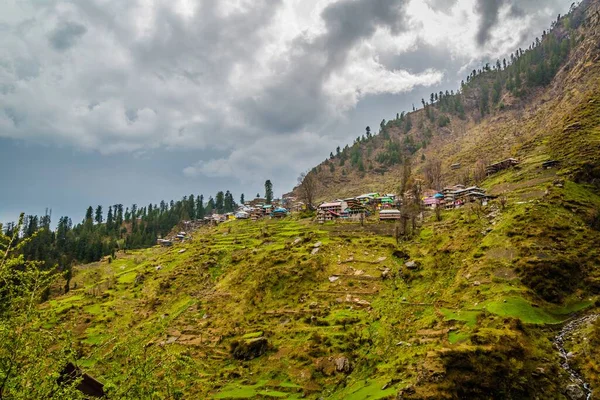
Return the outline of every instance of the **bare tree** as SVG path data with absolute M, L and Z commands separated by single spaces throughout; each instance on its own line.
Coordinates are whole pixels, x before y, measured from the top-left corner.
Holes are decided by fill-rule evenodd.
M 298 184 L 301 196 L 301 197 L 306 204 L 308 208 L 312 210 L 314 209 L 313 204 L 317 191 L 317 179 L 314 173 L 308 172 L 302 172 L 298 178 Z
M 475 183 L 477 185 L 481 183 L 486 177 L 486 164 L 483 160 L 479 159 L 476 163 L 473 170 L 473 179 Z
M 442 168 L 441 161 L 436 158 L 432 158 L 434 159 L 429 159 L 424 169 L 425 175 L 427 182 L 428 186 L 439 191 L 442 187 Z

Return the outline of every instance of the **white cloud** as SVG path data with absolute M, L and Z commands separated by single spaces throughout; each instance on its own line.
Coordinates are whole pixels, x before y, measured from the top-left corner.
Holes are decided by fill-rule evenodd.
M 474 0 L 458 1 L 446 11 L 436 11 L 420 0 L 175 0 L 92 0 L 39 2 L 34 0 L 0 4 L 0 114 L 0 136 L 68 146 L 105 153 L 136 152 L 152 149 L 218 149 L 229 153 L 228 157 L 201 161 L 185 169 L 186 176 L 236 176 L 246 181 L 263 174 L 294 174 L 317 160 L 324 149 L 337 145 L 323 126 L 350 113 L 367 95 L 408 93 L 417 86 L 437 85 L 445 75 L 444 66 L 433 68 L 424 60 L 418 71 L 387 67 L 380 60 L 384 57 L 401 57 L 406 52 L 418 50 L 421 43 L 449 50 L 453 57 L 466 65 L 482 57 L 497 57 L 519 45 L 528 26 L 548 18 L 556 6 L 543 7 L 525 16 L 512 15 L 508 3 L 500 9 L 500 23 L 490 29 L 490 44 L 481 50 L 474 39 L 480 24 Z

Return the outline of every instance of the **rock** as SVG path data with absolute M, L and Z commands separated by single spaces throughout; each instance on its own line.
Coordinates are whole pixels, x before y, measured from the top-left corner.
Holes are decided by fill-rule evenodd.
M 177 252 L 180 254 L 186 252 L 186 249 L 182 249 Z
M 248 361 L 261 356 L 267 351 L 269 346 L 268 341 L 264 336 L 256 338 L 232 342 L 230 348 L 230 352 L 233 357 L 238 360 Z
M 573 384 L 569 385 L 568 385 L 565 391 L 565 395 L 571 400 L 586 400 L 586 395 L 582 388 L 577 385 Z
M 330 282 L 332 283 L 340 279 L 339 278 L 338 276 L 330 276 L 329 279 Z
M 362 270 L 356 270 L 355 272 L 354 270 L 354 275 L 357 276 L 363 275 L 364 273 L 364 271 Z
M 351 367 L 350 362 L 347 358 L 342 356 L 334 359 L 334 363 L 336 367 L 336 371 L 339 372 L 347 373 L 351 372 Z
M 386 260 L 388 258 L 383 256 L 381 257 L 380 257 L 375 261 L 378 263 L 380 263 Z
M 414 261 L 409 261 L 405 263 L 406 268 L 413 270 L 417 269 L 418 268 L 418 264 Z
M 382 280 L 385 280 L 389 278 L 391 271 L 389 268 L 387 268 L 382 272 L 381 276 Z
M 408 260 L 410 258 L 408 254 L 405 252 L 401 250 L 396 250 L 393 252 L 393 256 L 400 259 L 404 260 Z
M 473 286 L 479 286 L 482 284 L 478 281 L 474 281 L 476 282 L 473 282 Z
M 313 245 L 314 248 L 318 248 L 321 247 L 322 244 L 323 243 L 319 241 L 317 242 Z
M 574 353 L 572 352 L 568 352 L 566 356 L 568 360 L 569 359 L 572 359 L 574 357 Z
M 319 252 L 320 248 L 321 247 L 316 247 L 311 251 L 311 255 L 315 255 Z
M 161 271 L 162 267 L 163 266 L 159 265 L 155 267 L 155 270 L 159 271 L 160 269 Z
M 300 244 L 302 241 L 302 239 L 298 237 L 299 238 L 297 238 L 293 241 L 292 245 L 295 245 L 293 246 Z

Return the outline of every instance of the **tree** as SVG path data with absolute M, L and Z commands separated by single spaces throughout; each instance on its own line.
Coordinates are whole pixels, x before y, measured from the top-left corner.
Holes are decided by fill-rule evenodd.
M 103 221 L 103 213 L 102 206 L 100 205 L 98 205 L 95 211 L 95 217 L 94 219 L 97 224 L 101 224 Z
M 196 219 L 203 219 L 205 215 L 205 213 L 203 201 L 204 200 L 203 195 L 199 195 L 196 199 Z
M 317 189 L 317 179 L 315 175 L 309 172 L 302 172 L 298 178 L 298 184 L 302 199 L 306 204 L 309 209 L 314 209 L 313 204 L 316 195 Z
M 106 225 L 107 231 L 112 232 L 114 226 L 114 222 L 112 206 L 109 206 L 107 217 Z
M 223 214 L 225 206 L 224 201 L 224 193 L 223 191 L 219 191 L 216 195 L 215 200 L 215 208 L 218 214 Z
M 336 155 L 339 156 L 341 152 L 340 149 L 339 145 L 336 149 Z
M 442 170 L 441 161 L 436 158 L 430 158 L 425 166 L 424 170 L 427 183 L 430 187 L 436 190 L 440 190 L 442 186 Z
M 244 205 L 245 201 L 243 192 L 240 197 L 240 204 L 243 205 Z
M 271 204 L 273 197 L 273 186 L 270 180 L 266 180 L 268 181 L 265 181 L 265 194 L 266 204 Z
M 475 165 L 473 172 L 473 179 L 476 184 L 480 184 L 486 177 L 486 165 L 484 161 L 482 160 L 478 160 Z
M 86 211 L 85 220 L 86 221 L 92 221 L 93 217 L 93 209 L 90 205 Z
M 224 196 L 224 212 L 227 213 L 233 212 L 235 204 L 233 197 L 229 190 L 227 190 Z
M 371 137 L 371 130 L 370 126 L 367 126 L 366 129 L 366 137 L 369 138 Z
M 64 339 L 45 328 L 38 305 L 43 299 L 55 276 L 49 271 L 42 271 L 41 262 L 25 260 L 22 253 L 24 248 L 34 237 L 19 241 L 19 232 L 23 226 L 24 214 L 21 214 L 18 222 L 10 237 L 0 232 L 0 320 L 0 399 L 55 398 L 82 399 L 81 393 L 77 392 L 73 384 L 61 386 L 57 383 L 55 374 L 65 365 L 68 359 L 74 356 Z

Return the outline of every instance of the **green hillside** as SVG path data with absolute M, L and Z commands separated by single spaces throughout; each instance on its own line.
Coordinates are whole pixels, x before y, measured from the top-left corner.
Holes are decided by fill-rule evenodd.
M 531 398 L 534 393 L 546 398 L 560 398 L 566 377 L 551 341 L 561 323 L 578 311 L 592 310 L 600 297 L 600 272 L 598 268 L 600 232 L 585 217 L 600 206 L 600 198 L 585 185 L 568 182 L 563 188 L 553 185 L 554 176 L 525 168 L 503 174 L 502 182 L 511 182 L 520 174 L 532 177 L 511 194 L 505 210 L 495 203 L 480 211 L 467 208 L 445 212 L 441 221 L 427 215 L 416 237 L 396 243 L 394 225 L 369 221 L 364 225 L 348 223 L 316 225 L 309 219 L 270 220 L 261 222 L 235 221 L 195 232 L 191 241 L 171 248 L 156 248 L 119 255 L 116 260 L 76 268 L 70 294 L 53 299 L 44 306 L 49 331 L 71 329 L 80 356 L 78 364 L 113 390 L 116 398 L 131 389 L 142 398 L 176 398 L 179 392 L 183 398 L 307 398 L 356 399 L 391 398 L 402 391 L 406 398 L 446 398 L 486 396 L 494 390 L 499 398 Z M 406 268 L 406 261 L 416 261 L 417 269 Z M 266 340 L 259 350 L 252 344 Z M 527 378 L 543 370 L 535 379 Z
M 383 123 L 380 132 L 343 149 L 311 172 L 318 183 L 317 200 L 340 198 L 372 191 L 398 193 L 405 165 L 411 165 L 413 176 L 432 186 L 425 171 L 433 160 L 442 163 L 442 184 L 476 183 L 498 198 L 485 205 L 473 203 L 458 209 L 422 212 L 409 235 L 401 235 L 395 222 L 381 222 L 373 215 L 363 223 L 342 221 L 317 224 L 310 211 L 283 219 L 235 220 L 189 232 L 191 239 L 166 247 L 121 251 L 99 262 L 75 266 L 69 284 L 61 276 L 48 291 L 36 285 L 30 299 L 43 299 L 39 308 L 22 306 L 35 303 L 14 288 L 29 283 L 28 269 L 0 258 L 0 301 L 11 297 L 15 289 L 15 315 L 0 302 L 0 315 L 13 325 L 2 325 L 0 335 L 15 341 L 0 346 L 0 398 L 77 398 L 77 392 L 60 392 L 59 374 L 68 360 L 102 383 L 109 399 L 534 399 L 581 399 L 583 385 L 574 386 L 556 344 L 559 337 L 569 364 L 596 394 L 600 389 L 600 183 L 600 0 L 586 1 L 556 22 L 534 47 L 509 65 L 473 73 L 458 94 L 443 94 L 424 108 Z M 520 166 L 485 177 L 477 175 L 477 168 L 507 157 L 519 158 Z M 551 169 L 541 167 L 549 159 L 559 163 Z M 14 367 L 27 373 L 11 374 Z M 29 339 L 21 332 L 36 332 Z

